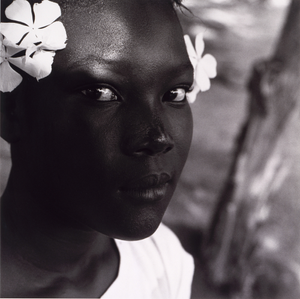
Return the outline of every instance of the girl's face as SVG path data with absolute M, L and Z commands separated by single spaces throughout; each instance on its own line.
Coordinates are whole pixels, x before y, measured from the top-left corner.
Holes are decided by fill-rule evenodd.
M 180 26 L 175 15 L 167 1 L 131 0 L 106 1 L 87 8 L 63 10 L 62 19 L 68 35 L 67 48 L 56 53 L 51 75 L 34 84 L 24 102 L 28 117 L 23 118 L 22 128 L 24 136 L 21 140 L 19 154 L 23 156 L 23 162 L 28 171 L 27 178 L 36 194 L 44 196 L 36 205 L 56 210 L 65 217 L 74 219 L 85 227 L 89 227 L 110 236 L 125 239 L 138 239 L 151 235 L 159 224 L 174 191 L 189 150 L 192 133 L 192 118 L 190 108 L 184 95 L 193 83 L 193 71 L 187 55 Z

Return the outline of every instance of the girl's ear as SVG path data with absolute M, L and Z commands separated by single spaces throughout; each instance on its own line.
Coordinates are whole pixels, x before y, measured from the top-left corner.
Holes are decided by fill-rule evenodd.
M 18 141 L 19 139 L 20 134 L 19 122 L 16 111 L 17 105 L 17 98 L 16 93 L 12 92 L 13 93 L 1 93 L 1 99 L 0 97 L 1 107 L 1 137 L 9 143 L 14 143 Z

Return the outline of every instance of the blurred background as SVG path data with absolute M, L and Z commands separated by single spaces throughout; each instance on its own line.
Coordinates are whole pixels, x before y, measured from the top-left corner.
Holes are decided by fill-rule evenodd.
M 282 134 L 279 160 L 284 159 L 287 171 L 277 179 L 276 188 L 269 184 L 263 200 L 253 204 L 245 199 L 239 201 L 247 203 L 246 207 L 240 204 L 236 214 L 230 212 L 230 205 L 236 196 L 228 191 L 228 183 L 235 179 L 233 164 L 237 158 L 242 129 L 249 117 L 249 108 L 250 94 L 247 87 L 254 63 L 258 60 L 268 59 L 274 54 L 287 14 L 290 0 L 187 0 L 183 2 L 191 11 L 183 10 L 179 14 L 185 34 L 189 34 L 193 42 L 197 33 L 203 32 L 206 46 L 204 53 L 214 54 L 218 62 L 218 75 L 212 82 L 212 86 L 209 91 L 198 95 L 198 99 L 192 106 L 194 121 L 194 135 L 190 154 L 172 202 L 164 217 L 164 222 L 176 232 L 185 247 L 195 258 L 196 266 L 192 298 L 233 298 L 248 299 L 252 298 L 285 299 L 300 298 L 300 198 L 300 129 L 299 114 L 290 121 Z M 5 186 L 10 167 L 9 147 L 2 139 L 0 144 L 1 156 L 0 166 L 1 194 Z M 231 235 L 228 238 L 228 223 L 232 223 Z M 270 171 L 260 178 L 265 181 Z M 233 215 L 237 219 L 232 225 Z
M 276 187 L 265 187 L 265 195 L 254 204 L 252 198 L 243 200 L 248 204 L 238 207 L 236 224 L 237 228 L 232 229 L 231 241 L 227 241 L 227 256 L 220 248 L 227 232 L 222 228 L 229 225 L 233 217 L 227 214 L 231 199 L 227 191 L 238 144 L 242 129 L 249 116 L 250 92 L 247 88 L 254 64 L 261 60 L 269 60 L 275 53 L 291 2 L 287 0 L 187 0 L 183 2 L 190 10 L 192 14 L 184 10 L 179 14 L 185 34 L 189 34 L 193 42 L 197 33 L 203 32 L 206 46 L 204 53 L 211 53 L 216 57 L 218 64 L 218 75 L 212 81 L 212 87 L 208 92 L 200 93 L 192 108 L 194 119 L 194 135 L 190 154 L 174 197 L 166 214 L 164 220 L 178 235 L 186 249 L 195 257 L 197 265 L 192 298 L 262 298 L 275 299 L 300 298 L 300 128 L 299 113 L 286 126 L 285 131 L 281 133 L 280 159 L 285 166 L 280 180 Z M 270 168 L 261 179 L 264 183 L 272 172 Z M 294 26 L 293 38 L 300 39 L 299 32 Z M 248 223 L 255 218 L 255 228 Z M 262 145 L 258 145 L 258 151 L 263 151 Z M 237 245 L 239 240 L 244 240 L 243 244 Z M 273 173 L 279 173 L 278 167 Z M 298 83 L 300 81 L 298 68 Z

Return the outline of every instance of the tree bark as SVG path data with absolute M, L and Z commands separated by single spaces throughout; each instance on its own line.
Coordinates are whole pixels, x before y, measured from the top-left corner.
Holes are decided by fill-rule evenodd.
M 209 280 L 216 286 L 220 287 L 236 298 L 300 298 L 300 260 L 295 261 L 295 256 L 287 256 L 280 249 L 279 239 L 268 239 L 262 232 L 269 222 L 272 211 L 272 200 L 277 191 L 281 189 L 290 173 L 293 160 L 285 154 L 285 143 L 290 130 L 294 129 L 299 120 L 300 84 L 300 0 L 292 0 L 286 21 L 273 56 L 267 61 L 260 62 L 255 65 L 249 85 L 250 100 L 247 119 L 237 139 L 235 154 L 225 187 L 219 199 L 204 249 L 208 261 Z

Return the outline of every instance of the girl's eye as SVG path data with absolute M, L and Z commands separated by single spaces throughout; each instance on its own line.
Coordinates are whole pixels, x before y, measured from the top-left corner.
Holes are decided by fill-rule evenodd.
M 110 88 L 104 87 L 95 87 L 93 88 L 88 88 L 81 90 L 82 93 L 89 98 L 95 100 L 102 102 L 115 101 L 119 100 L 118 99 L 118 97 Z
M 169 91 L 164 95 L 163 100 L 169 102 L 182 102 L 186 100 L 186 90 L 183 88 L 176 88 L 174 89 Z

